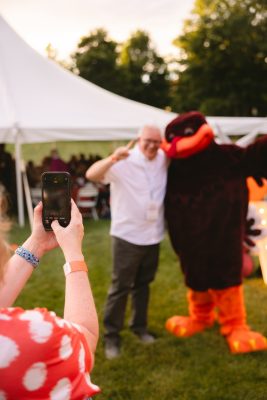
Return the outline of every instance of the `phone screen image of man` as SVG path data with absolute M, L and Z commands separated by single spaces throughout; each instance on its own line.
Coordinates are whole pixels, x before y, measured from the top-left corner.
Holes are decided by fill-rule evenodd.
M 53 217 L 53 219 L 65 219 L 68 214 L 69 200 L 68 191 L 67 187 L 60 185 L 56 185 L 56 186 L 44 188 L 43 194 L 44 206 L 44 217 L 46 218 Z

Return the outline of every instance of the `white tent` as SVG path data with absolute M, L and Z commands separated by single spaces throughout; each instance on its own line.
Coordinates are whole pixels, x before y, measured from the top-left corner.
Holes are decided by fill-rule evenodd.
M 229 136 L 239 136 L 246 135 L 236 142 L 241 146 L 245 146 L 253 141 L 257 135 L 262 134 L 267 134 L 267 118 L 259 117 L 207 117 L 207 121 L 213 128 L 220 141 L 226 143 L 231 143 Z
M 21 175 L 19 163 L 20 159 L 20 143 L 27 143 L 56 141 L 101 140 L 129 139 L 135 137 L 140 127 L 145 124 L 155 124 L 163 128 L 174 116 L 174 114 L 146 105 L 135 102 L 109 92 L 69 72 L 50 60 L 44 58 L 27 45 L 0 15 L 0 142 L 16 143 L 16 172 L 18 192 L 19 224 L 24 225 Z
M 143 124 L 155 124 L 162 128 L 177 115 L 153 107 L 135 102 L 109 92 L 67 71 L 52 61 L 44 58 L 25 43 L 5 21 L 0 15 L 0 142 L 16 143 L 16 171 L 18 190 L 19 223 L 24 224 L 20 162 L 20 143 L 47 142 L 51 141 L 104 140 L 127 139 L 135 137 L 138 130 Z M 227 135 L 234 134 L 246 134 L 267 133 L 267 121 L 263 118 L 248 118 L 208 117 L 209 122 L 223 141 L 227 141 Z
M 0 142 L 8 142 L 13 143 L 15 140 L 13 128 L 19 129 L 22 143 L 43 142 L 58 140 L 108 140 L 133 137 L 141 126 L 145 123 L 153 123 L 163 127 L 173 118 L 174 114 L 146 105 L 135 102 L 109 92 L 77 76 L 61 67 L 54 62 L 43 57 L 26 44 L 0 16 Z
M 0 142 L 14 143 L 18 134 L 22 143 L 45 142 L 59 140 L 104 140 L 129 139 L 135 137 L 137 131 L 144 123 L 151 123 L 156 124 L 163 128 L 176 114 L 171 113 L 118 96 L 103 89 L 71 73 L 52 61 L 43 57 L 29 46 L 6 22 L 0 15 Z M 208 117 L 209 123 L 214 127 L 215 131 L 226 135 L 239 134 L 246 134 L 256 129 L 260 133 L 267 133 L 267 120 L 263 118 L 214 117 Z

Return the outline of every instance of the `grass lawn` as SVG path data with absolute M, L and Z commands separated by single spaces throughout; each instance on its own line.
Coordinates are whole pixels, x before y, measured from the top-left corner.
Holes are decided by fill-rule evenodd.
M 101 400 L 267 400 L 267 352 L 235 356 L 230 354 L 226 343 L 219 333 L 218 326 L 189 339 L 180 340 L 168 334 L 164 328 L 165 321 L 170 315 L 187 313 L 186 291 L 176 257 L 171 248 L 167 236 L 162 244 L 159 270 L 155 281 L 152 286 L 149 316 L 150 328 L 159 338 L 153 345 L 142 345 L 126 328 L 123 333 L 122 357 L 108 362 L 104 357 L 102 335 L 103 330 L 102 321 L 103 309 L 110 280 L 111 265 L 109 229 L 109 221 L 87 221 L 85 225 L 84 253 L 89 265 L 90 277 L 100 321 L 101 337 L 97 351 L 95 367 L 92 374 L 92 381 L 102 387 L 102 394 L 96 397 Z M 57 249 L 42 258 L 40 268 L 36 270 L 16 304 L 23 307 L 43 306 L 56 311 L 62 317 L 64 294 L 64 278 L 62 270 L 63 258 Z M 252 278 L 245 281 L 245 293 L 249 324 L 267 336 L 267 289 L 261 278 Z M 11 235 L 12 242 L 20 243 L 28 236 L 29 228 L 22 229 L 14 226 Z

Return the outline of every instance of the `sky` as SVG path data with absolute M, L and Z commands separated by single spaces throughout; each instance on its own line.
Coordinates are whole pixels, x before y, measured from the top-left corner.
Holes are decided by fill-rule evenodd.
M 91 31 L 96 28 L 102 27 L 106 29 L 113 40 L 120 42 L 125 41 L 136 29 L 142 29 L 148 32 L 159 54 L 165 56 L 176 53 L 176 48 L 171 44 L 172 40 L 181 33 L 184 19 L 189 17 L 195 0 L 0 0 L 0 13 L 6 20 L 23 38 L 29 44 L 39 52 L 45 55 L 45 49 L 49 42 L 57 50 L 59 59 L 67 59 L 69 54 L 74 51 L 81 36 L 87 35 Z

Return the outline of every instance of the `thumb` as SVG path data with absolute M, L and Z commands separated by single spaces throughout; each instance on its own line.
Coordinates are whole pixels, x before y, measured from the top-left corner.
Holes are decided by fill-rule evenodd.
M 133 139 L 135 140 L 131 140 L 126 146 L 127 151 L 128 150 L 136 143 L 136 139 Z
M 60 224 L 59 224 L 58 220 L 54 220 L 51 224 L 52 230 L 53 228 L 54 233 L 58 232 L 61 228 Z
M 36 215 L 40 215 L 42 212 L 43 206 L 41 201 L 35 206 L 34 210 L 34 214 Z

